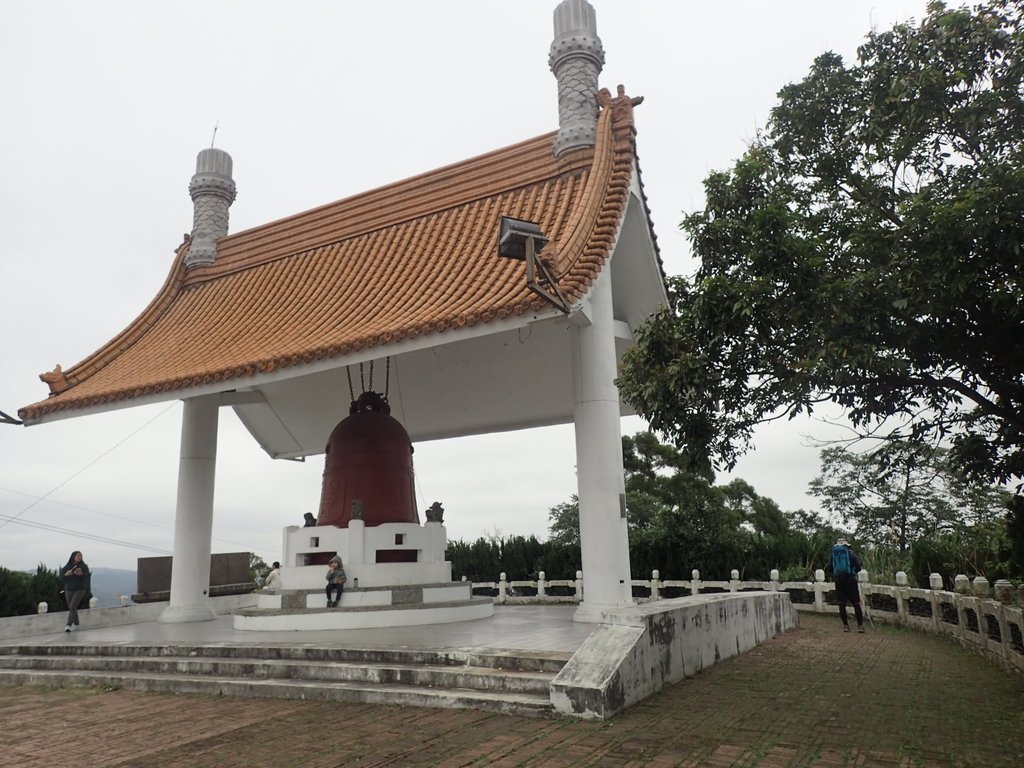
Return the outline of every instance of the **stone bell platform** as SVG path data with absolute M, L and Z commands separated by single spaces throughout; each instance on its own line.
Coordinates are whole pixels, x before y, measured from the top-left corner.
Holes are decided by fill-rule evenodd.
M 350 519 L 345 527 L 319 525 L 307 527 L 289 526 L 283 530 L 283 566 L 279 571 L 281 588 L 260 592 L 255 607 L 242 609 L 234 613 L 234 629 L 256 631 L 358 629 L 443 624 L 493 617 L 493 599 L 472 596 L 472 583 L 452 581 L 451 564 L 445 560 L 446 530 L 438 517 L 423 523 L 389 523 L 367 526 L 361 518 Z M 338 607 L 327 608 L 325 565 L 305 565 L 315 557 L 324 561 L 335 554 L 341 557 L 348 580 Z
M 473 597 L 469 582 L 442 582 L 430 584 L 346 588 L 337 607 L 327 608 L 325 590 L 295 589 L 268 590 L 259 594 L 256 607 L 237 610 L 232 617 L 235 630 L 252 630 L 256 631 L 356 629 L 451 623 L 492 617 L 495 611 L 492 598 Z

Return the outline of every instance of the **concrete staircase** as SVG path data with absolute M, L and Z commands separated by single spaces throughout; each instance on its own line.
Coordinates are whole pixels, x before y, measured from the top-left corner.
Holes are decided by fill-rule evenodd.
M 463 650 L 369 649 L 303 646 L 155 645 L 77 644 L 23 645 L 0 648 L 0 684 L 31 684 L 55 687 L 94 686 L 145 691 L 377 703 L 450 708 L 473 708 L 520 715 L 553 716 L 549 690 L 551 681 L 567 660 L 570 654 Z

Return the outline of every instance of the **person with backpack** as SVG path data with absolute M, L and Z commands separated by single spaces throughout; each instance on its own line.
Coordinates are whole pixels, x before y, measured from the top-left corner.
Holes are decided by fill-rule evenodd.
M 858 586 L 857 575 L 862 568 L 862 564 L 845 538 L 839 538 L 831 549 L 830 565 L 841 619 L 844 633 L 850 631 L 847 612 L 847 603 L 852 603 L 854 610 L 859 633 L 864 633 L 863 614 Z

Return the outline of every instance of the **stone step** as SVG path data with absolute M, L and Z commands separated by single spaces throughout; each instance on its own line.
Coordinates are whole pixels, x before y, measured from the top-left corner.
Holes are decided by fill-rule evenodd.
M 354 648 L 312 645 L 266 645 L 95 644 L 71 643 L 0 647 L 0 684 L 37 684 L 57 687 L 92 686 L 148 691 L 329 700 L 457 708 L 473 708 L 532 716 L 553 714 L 550 698 L 551 681 L 569 658 L 567 653 L 470 649 Z
M 517 694 L 524 693 L 548 697 L 554 673 L 500 669 L 492 667 L 452 666 L 323 661 L 186 656 L 121 656 L 85 655 L 73 656 L 49 655 L 35 656 L 21 655 L 0 655 L 0 670 L 61 672 L 89 672 L 118 676 L 130 674 L 204 676 L 258 680 L 294 680 L 332 682 L 347 682 L 504 692 Z
M 111 674 L 89 670 L 22 670 L 0 669 L 0 684 L 19 685 L 39 685 L 53 687 L 96 687 L 167 693 L 188 693 L 212 695 L 337 701 L 444 708 L 471 708 L 526 716 L 554 716 L 554 711 L 548 695 L 486 691 L 465 689 L 440 689 L 392 684 L 379 684 L 286 679 L 241 679 L 179 674 L 150 674 L 130 672 Z
M 24 644 L 0 648 L 0 658 L 6 655 L 36 656 L 181 657 L 270 659 L 315 662 L 343 662 L 367 664 L 395 664 L 457 667 L 464 666 L 530 672 L 558 673 L 570 657 L 570 653 L 558 652 L 482 649 L 366 648 L 306 645 L 245 645 L 113 644 L 68 643 L 64 644 Z

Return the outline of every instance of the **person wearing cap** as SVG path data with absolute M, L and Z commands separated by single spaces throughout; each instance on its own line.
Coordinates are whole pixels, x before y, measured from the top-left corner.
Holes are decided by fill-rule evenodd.
M 836 598 L 844 632 L 850 632 L 847 611 L 847 603 L 852 603 L 857 623 L 858 632 L 864 633 L 863 614 L 857 579 L 857 574 L 862 568 L 861 562 L 854 552 L 845 538 L 839 538 L 831 550 L 830 567 L 835 585 Z

